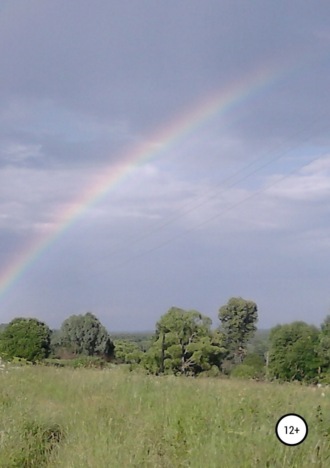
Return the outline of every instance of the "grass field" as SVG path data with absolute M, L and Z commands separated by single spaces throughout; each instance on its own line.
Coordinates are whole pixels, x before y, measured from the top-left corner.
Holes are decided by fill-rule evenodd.
M 330 466 L 330 389 L 309 388 L 293 384 L 285 385 L 205 378 L 201 379 L 148 376 L 118 368 L 104 370 L 55 368 L 31 366 L 0 372 L 0 467 L 63 467 L 67 468 L 150 467 L 326 467 Z M 290 412 L 301 414 L 309 424 L 309 435 L 303 444 L 293 447 L 284 446 L 276 438 L 274 428 L 279 417 Z

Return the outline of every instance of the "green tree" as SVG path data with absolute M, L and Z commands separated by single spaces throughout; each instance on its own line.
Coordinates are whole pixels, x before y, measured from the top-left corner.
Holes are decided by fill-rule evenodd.
M 248 354 L 257 354 L 262 358 L 265 360 L 268 353 L 269 347 L 269 330 L 256 330 L 256 332 L 254 336 L 250 339 L 247 345 L 247 350 Z
M 96 355 L 111 359 L 114 353 L 114 345 L 106 329 L 97 318 L 96 316 L 89 312 L 84 315 L 73 315 L 64 321 L 61 327 L 60 332 L 59 343 L 62 348 L 64 348 L 75 355 L 81 355 L 79 354 L 90 356 Z
M 33 318 L 16 318 L 7 325 L 5 329 L 0 335 L 0 352 L 3 357 L 10 359 L 17 357 L 33 362 L 47 358 L 50 352 L 50 342 L 51 332 L 49 328 L 45 323 Z
M 320 359 L 320 365 L 322 374 L 330 374 L 330 314 L 325 319 L 321 325 L 321 330 L 319 336 L 318 355 Z
M 229 376 L 244 378 L 262 379 L 265 375 L 265 361 L 263 357 L 256 353 L 248 353 L 244 358 L 242 363 L 234 366 Z
M 220 330 L 221 330 L 225 337 L 226 348 L 228 349 L 229 353 L 228 359 L 237 363 L 242 362 L 243 358 L 246 353 L 246 348 L 248 341 L 253 335 L 257 329 L 256 324 L 258 319 L 257 306 L 255 302 L 238 297 L 229 299 L 228 303 L 219 309 L 219 318 L 221 322 Z
M 304 322 L 298 321 L 290 324 L 280 325 L 273 328 L 270 333 L 269 366 L 268 368 L 270 376 L 277 379 L 290 381 L 294 380 L 305 381 L 312 381 L 317 379 L 320 365 L 320 359 L 318 354 L 319 338 L 319 331 L 315 326 L 309 325 Z
M 119 363 L 136 364 L 140 363 L 144 353 L 141 350 L 136 343 L 125 340 L 114 340 L 116 361 Z
M 195 375 L 202 372 L 209 371 L 214 367 L 220 367 L 223 356 L 226 354 L 226 349 L 224 346 L 223 337 L 217 336 L 216 331 L 206 336 L 201 337 L 198 341 L 194 341 L 188 344 L 186 348 L 187 358 L 187 367 L 191 373 Z
M 221 334 L 215 334 L 211 332 L 211 319 L 196 311 L 186 311 L 173 306 L 167 313 L 162 316 L 156 326 L 156 330 L 155 339 L 153 344 L 145 355 L 143 361 L 146 368 L 151 372 L 169 373 L 194 375 L 204 370 L 210 369 L 212 365 L 216 365 L 220 361 L 221 355 L 224 351 L 220 339 Z

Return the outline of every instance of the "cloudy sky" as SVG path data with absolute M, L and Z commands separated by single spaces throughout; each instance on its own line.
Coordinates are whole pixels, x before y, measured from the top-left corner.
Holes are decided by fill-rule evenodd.
M 156 320 L 172 306 L 202 311 L 213 319 L 214 326 L 218 326 L 217 311 L 231 296 L 242 296 L 258 303 L 260 329 L 299 319 L 319 325 L 330 310 L 329 274 L 330 270 L 330 95 L 329 90 L 330 54 L 329 1 L 309 2 L 222 0 L 78 0 L 72 3 L 65 0 L 1 0 L 0 9 L 0 323 L 18 316 L 34 316 L 57 328 L 68 315 L 93 311 L 111 331 L 153 330 Z M 138 160 L 136 156 L 140 147 L 147 148 Z M 100 182 L 105 173 L 108 183 Z

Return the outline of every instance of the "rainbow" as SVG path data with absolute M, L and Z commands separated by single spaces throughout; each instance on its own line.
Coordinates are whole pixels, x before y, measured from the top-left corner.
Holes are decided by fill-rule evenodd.
M 273 66 L 264 66 L 210 95 L 154 133 L 147 140 L 134 146 L 121 155 L 119 164 L 108 166 L 106 171 L 94 177 L 90 185 L 82 191 L 78 197 L 59 209 L 52 222 L 49 230 L 31 241 L 19 252 L 12 259 L 0 274 L 0 299 L 9 290 L 52 244 L 56 242 L 88 209 L 94 205 L 112 189 L 122 182 L 138 167 L 155 158 L 161 153 L 170 149 L 178 142 L 185 138 L 202 125 L 214 117 L 224 114 L 274 84 L 288 72 L 288 67 L 282 65 Z

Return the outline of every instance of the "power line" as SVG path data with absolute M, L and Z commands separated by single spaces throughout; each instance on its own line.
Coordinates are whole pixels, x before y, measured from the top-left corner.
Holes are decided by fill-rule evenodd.
M 287 179 L 299 171 L 303 168 L 320 159 L 329 153 L 327 152 L 313 158 L 306 163 L 293 170 L 289 172 L 266 187 L 255 192 L 236 203 L 233 204 L 226 208 L 225 208 L 215 215 L 203 221 L 188 229 L 183 232 L 179 233 L 167 240 L 158 245 L 132 257 L 116 265 L 115 268 L 120 268 L 124 266 L 137 258 L 147 255 L 168 245 L 177 239 L 184 236 L 193 231 L 213 221 L 218 218 L 224 213 L 230 211 L 244 203 L 254 198 L 270 189 L 272 187 Z
M 174 215 L 169 217 L 164 221 L 157 224 L 147 232 L 137 237 L 133 236 L 129 239 L 120 242 L 119 245 L 129 243 L 130 246 L 135 245 L 140 242 L 163 230 L 163 229 L 172 224 L 183 216 L 192 212 L 205 205 L 217 197 L 223 195 L 238 184 L 245 181 L 254 175 L 267 167 L 283 158 L 287 154 L 291 152 L 295 148 L 305 142 L 310 140 L 310 131 L 309 135 L 299 141 L 299 145 L 291 145 L 285 148 L 285 150 L 279 153 L 276 150 L 276 155 L 262 164 L 253 169 L 254 166 L 259 163 L 265 160 L 265 155 L 255 159 L 229 176 L 225 178 L 218 184 L 216 189 L 213 188 L 206 192 L 207 196 L 200 201 L 188 201 L 182 206 L 180 212 Z M 125 251 L 125 245 L 119 249 L 114 249 L 102 256 L 102 260 L 119 254 L 120 252 Z M 291 138 L 299 136 L 302 132 L 306 135 L 306 128 L 294 134 Z M 252 169 L 246 174 L 235 180 L 236 177 L 250 168 Z M 320 121 L 320 116 L 312 122 L 314 125 Z M 266 153 L 266 157 L 270 154 L 274 154 L 274 149 Z M 307 128 L 311 131 L 311 125 Z M 223 184 L 227 184 L 227 185 L 223 188 Z M 234 180 L 231 184 L 227 183 Z M 284 145 L 281 142 L 281 147 Z M 219 184 L 222 187 L 219 189 Z

